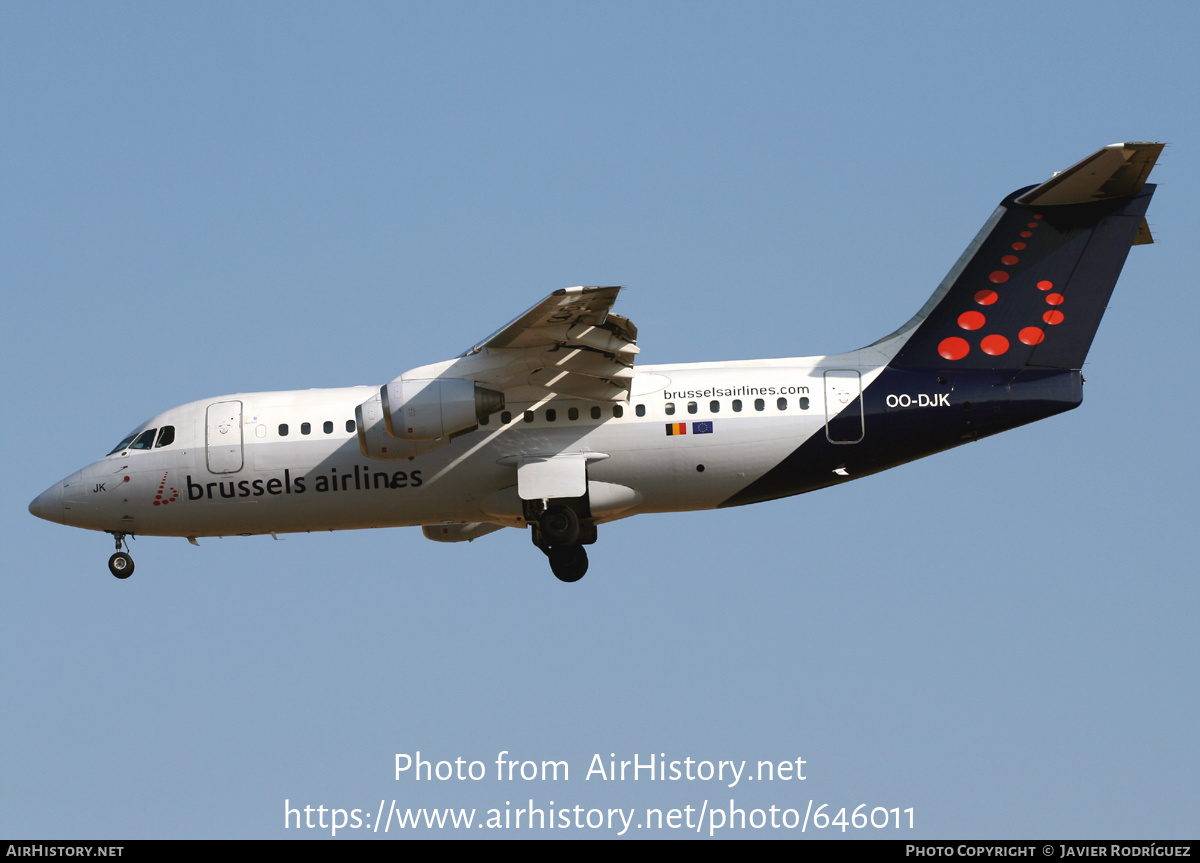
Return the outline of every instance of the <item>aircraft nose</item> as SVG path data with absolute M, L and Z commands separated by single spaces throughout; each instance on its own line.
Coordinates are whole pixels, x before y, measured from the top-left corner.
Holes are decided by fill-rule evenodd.
M 31 502 L 28 508 L 30 513 L 40 518 L 57 523 L 64 523 L 63 483 L 59 482 L 49 488 Z

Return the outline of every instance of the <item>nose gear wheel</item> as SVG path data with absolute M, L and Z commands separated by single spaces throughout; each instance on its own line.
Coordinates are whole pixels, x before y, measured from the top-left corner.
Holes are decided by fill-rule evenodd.
M 132 557 L 127 553 L 122 551 L 114 553 L 110 558 L 108 565 L 111 573 L 118 579 L 125 579 L 132 575 L 134 571 L 134 563 Z
M 115 541 L 116 551 L 109 559 L 108 566 L 112 575 L 119 579 L 126 579 L 132 575 L 135 567 L 133 559 L 126 549 L 128 549 L 128 544 L 126 540 L 126 534 L 119 532 L 111 532 Z

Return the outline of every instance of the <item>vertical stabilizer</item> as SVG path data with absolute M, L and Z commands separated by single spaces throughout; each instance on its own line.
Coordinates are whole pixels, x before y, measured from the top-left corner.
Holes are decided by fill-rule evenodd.
M 913 323 L 913 331 L 890 365 L 898 369 L 1081 369 L 1131 245 L 1151 241 L 1144 217 L 1155 186 L 1144 183 L 1163 144 L 1132 143 L 1111 145 L 1038 186 L 1020 190 L 1006 198 L 947 281 Z

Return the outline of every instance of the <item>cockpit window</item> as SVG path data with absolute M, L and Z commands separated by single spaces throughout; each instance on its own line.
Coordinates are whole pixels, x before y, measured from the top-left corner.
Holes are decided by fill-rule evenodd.
M 153 445 L 154 440 L 157 429 L 148 429 L 139 434 L 128 448 L 138 450 L 150 449 Z
M 175 437 L 175 430 L 173 426 L 168 425 L 163 427 L 160 431 L 155 447 L 159 448 L 173 444 Z
M 110 455 L 114 454 L 124 449 L 126 449 L 138 434 L 136 431 L 127 436 L 115 447 L 107 454 Z

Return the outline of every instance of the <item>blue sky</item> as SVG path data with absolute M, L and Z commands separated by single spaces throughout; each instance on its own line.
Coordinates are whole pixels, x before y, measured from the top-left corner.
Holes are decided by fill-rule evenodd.
M 6 599 L 0 611 L 0 834 L 46 837 L 310 837 L 324 832 L 284 830 L 284 803 L 329 807 L 554 805 L 606 807 L 873 805 L 915 809 L 915 829 L 858 836 L 1152 838 L 1194 836 L 1199 767 L 1195 558 L 1196 408 L 1189 360 L 1197 309 L 1187 237 L 1196 234 L 1197 12 L 1191 3 L 983 4 L 340 4 L 5 4 L 0 11 L 0 269 L 9 303 L 3 331 L 4 450 L 13 461 L 0 488 Z M 1077 411 L 825 492 L 726 512 L 648 516 L 604 526 L 584 581 L 559 585 L 523 532 L 505 531 L 459 547 L 429 543 L 414 529 L 214 540 L 137 539 L 133 579 L 108 576 L 109 537 L 34 520 L 25 507 L 45 487 L 106 451 L 139 421 L 173 405 L 222 393 L 386 382 L 407 368 L 453 356 L 554 289 L 575 284 L 625 284 L 617 310 L 638 324 L 643 363 L 802 355 L 855 349 L 894 329 L 922 304 L 1002 196 L 1117 140 L 1166 140 L 1149 220 L 1158 243 L 1133 250 L 1086 364 L 1085 404 Z M 594 756 L 806 761 L 807 780 L 724 787 L 714 782 L 601 782 L 583 777 Z M 410 782 L 392 778 L 396 752 L 436 759 L 566 759 L 569 782 Z

